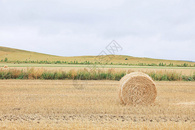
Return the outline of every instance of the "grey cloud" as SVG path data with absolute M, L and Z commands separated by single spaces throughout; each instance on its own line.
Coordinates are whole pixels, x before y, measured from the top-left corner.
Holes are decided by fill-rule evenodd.
M 83 0 L 74 0 L 70 1 L 66 0 L 16 0 L 0 0 L 0 45 L 47 53 L 51 54 L 67 56 L 82 55 L 98 55 L 111 40 L 115 39 L 125 48 L 122 54 L 137 56 L 168 59 L 195 60 L 194 54 L 195 42 L 194 34 L 195 32 L 195 1 L 175 0 L 161 0 L 157 1 L 153 0 L 146 1 L 142 0 L 101 0 L 97 1 Z

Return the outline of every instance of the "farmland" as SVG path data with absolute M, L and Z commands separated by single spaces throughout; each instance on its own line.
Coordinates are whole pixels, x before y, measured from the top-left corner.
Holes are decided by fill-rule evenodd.
M 169 71 L 180 73 L 184 75 L 192 75 L 195 71 L 195 67 L 163 67 L 139 66 L 129 66 L 111 65 L 107 65 L 103 66 L 103 69 L 100 65 L 98 66 L 97 64 L 96 68 L 100 69 L 107 70 L 111 68 L 115 69 L 117 71 L 128 71 L 126 70 L 139 71 L 147 72 L 156 71 Z M 0 68 L 3 68 L 5 64 L 6 66 L 7 64 L 10 69 L 15 69 L 22 70 L 22 69 L 26 70 L 30 68 L 41 69 L 52 71 L 59 71 L 57 70 L 65 71 L 69 71 L 73 69 L 76 70 L 93 67 L 93 65 L 69 65 L 53 64 L 54 65 L 48 64 L 20 64 L 4 63 L 0 63 Z
M 195 124 L 195 113 L 194 109 L 195 105 L 195 82 L 156 82 L 158 94 L 157 98 L 154 104 L 147 106 L 125 106 L 120 103 L 118 97 L 118 89 L 119 81 L 91 81 L 83 80 L 85 81 L 62 80 L 64 81 L 57 80 L 53 81 L 39 80 L 1 80 L 0 89 L 0 106 L 1 104 L 0 113 L 0 129 L 37 129 L 35 128 L 44 129 L 63 129 L 67 128 L 72 129 L 80 128 L 97 129 L 104 129 L 106 128 L 115 129 L 119 128 L 124 129 L 136 128 L 143 129 L 193 129 Z
M 25 63 L 31 63 L 50 64 L 64 64 L 62 65 L 70 64 L 80 64 L 78 65 L 87 64 L 107 64 L 112 65 L 114 64 L 119 65 L 123 65 L 150 66 L 184 66 L 182 67 L 190 66 L 194 67 L 195 63 L 195 62 L 188 61 L 170 60 L 156 59 L 141 57 L 136 57 L 124 55 L 105 55 L 91 56 L 74 56 L 70 57 L 58 56 L 40 53 L 23 50 L 5 47 L 0 47 L 0 61 L 2 62 L 15 63 L 20 63 L 18 64 Z
M 0 130 L 195 130 L 195 27 L 195 0 L 150 0 L 148 1 L 124 0 L 20 0 L 0 0 Z
M 118 55 L 114 57 L 110 63 L 92 64 L 98 56 L 65 57 L 49 55 L 10 48 L 0 47 L 0 106 L 0 129 L 195 129 L 195 81 L 195 71 L 194 62 L 180 61 L 165 60 L 145 58 L 139 58 L 135 57 Z M 125 105 L 120 103 L 118 95 L 119 81 L 126 73 L 134 72 L 136 71 L 143 72 L 148 74 L 155 80 L 157 91 L 157 97 L 154 103 L 150 105 Z M 90 64 L 77 64 L 77 60 L 79 63 L 86 62 Z M 146 64 L 146 66 L 140 66 L 140 62 Z M 38 61 L 35 63 L 30 63 L 33 61 Z M 177 65 L 187 65 L 180 67 Z M 162 63 L 166 64 L 163 67 Z M 152 66 L 149 65 L 156 64 Z
M 94 68 L 93 66 L 89 67 L 85 66 L 81 67 L 10 67 L 6 66 L 6 68 L 1 66 L 0 71 L 0 79 L 34 79 L 57 80 L 65 80 L 69 79 L 78 80 L 119 80 L 125 75 L 136 71 L 143 72 L 147 74 L 152 77 L 153 80 L 158 81 L 195 81 L 195 72 L 193 68 L 190 68 L 180 69 L 176 67 L 169 68 L 167 67 L 163 69 L 161 68 L 132 68 L 134 67 L 128 68 Z

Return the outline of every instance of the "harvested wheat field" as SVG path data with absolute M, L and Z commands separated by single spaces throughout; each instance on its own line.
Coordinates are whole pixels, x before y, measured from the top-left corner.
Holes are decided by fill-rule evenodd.
M 146 105 L 142 106 L 138 105 L 134 106 L 130 105 L 124 105 L 120 103 L 120 99 L 118 97 L 118 93 L 119 81 L 92 81 L 54 80 L 0 80 L 0 129 L 75 129 L 195 129 L 195 82 L 156 82 L 155 81 L 158 95 L 154 103 L 150 105 Z

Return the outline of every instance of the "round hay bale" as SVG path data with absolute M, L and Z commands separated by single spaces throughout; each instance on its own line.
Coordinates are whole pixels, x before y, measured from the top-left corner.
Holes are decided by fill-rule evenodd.
M 119 98 L 121 103 L 124 104 L 121 93 L 121 87 L 126 79 L 127 79 L 129 74 L 125 75 L 125 76 L 121 78 L 119 85 L 120 86 L 119 89 Z
M 120 98 L 121 102 L 128 105 L 132 104 L 150 104 L 154 102 L 156 98 L 157 94 L 157 90 L 156 89 L 155 84 L 151 77 L 146 74 L 145 74 L 141 72 L 135 72 L 128 74 L 123 77 L 120 81 L 119 100 Z
M 8 66 L 6 65 L 4 65 L 4 68 L 8 68 Z

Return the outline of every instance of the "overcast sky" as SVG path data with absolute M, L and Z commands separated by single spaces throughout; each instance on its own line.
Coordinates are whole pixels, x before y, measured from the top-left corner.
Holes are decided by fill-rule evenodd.
M 67 56 L 98 55 L 112 40 L 116 40 L 124 49 L 116 54 L 135 56 L 138 57 L 145 57 L 165 59 L 186 60 L 195 61 L 195 0 L 0 0 L 0 46 L 4 46 L 56 55 Z

